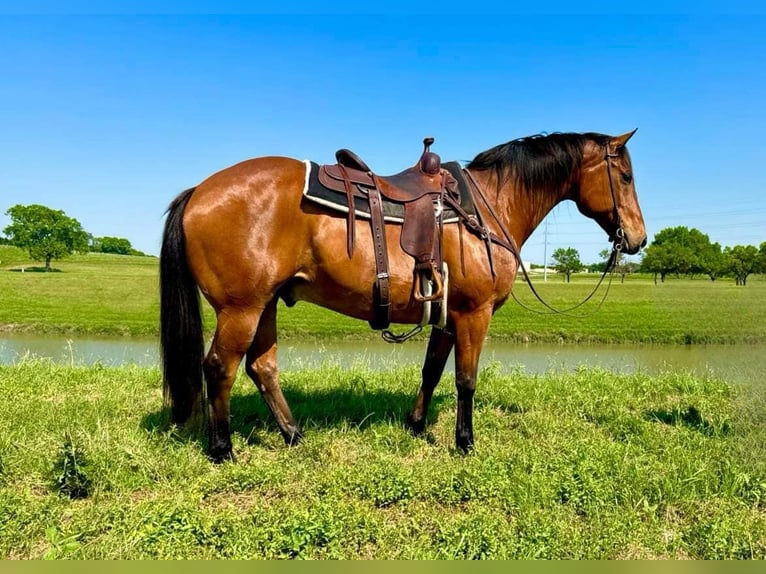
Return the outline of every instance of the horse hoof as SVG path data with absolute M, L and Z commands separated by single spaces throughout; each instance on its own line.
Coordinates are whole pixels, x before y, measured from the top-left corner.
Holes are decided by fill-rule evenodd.
M 216 464 L 220 464 L 228 461 L 232 462 L 236 462 L 236 459 L 231 448 L 226 449 L 210 449 L 208 452 L 208 457 L 212 462 Z
M 414 437 L 422 436 L 425 430 L 426 424 L 425 418 L 419 420 L 415 420 L 411 415 L 407 417 L 405 424 L 405 428 L 407 428 Z
M 474 444 L 473 437 L 464 436 L 458 435 L 456 438 L 456 446 L 459 451 L 464 455 L 468 455 L 472 452 L 474 448 Z
M 290 430 L 290 432 L 283 432 L 283 437 L 287 446 L 289 447 L 293 446 L 297 446 L 303 439 L 303 434 L 299 429 L 295 428 Z

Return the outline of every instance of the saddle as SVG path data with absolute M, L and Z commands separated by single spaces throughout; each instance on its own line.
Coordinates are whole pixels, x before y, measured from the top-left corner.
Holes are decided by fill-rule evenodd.
M 336 151 L 337 164 L 319 166 L 318 181 L 325 187 L 345 194 L 348 208 L 347 229 L 347 249 L 349 257 L 353 255 L 355 239 L 355 197 L 364 196 L 368 200 L 375 255 L 377 276 L 373 290 L 375 307 L 374 319 L 370 323 L 374 329 L 384 329 L 390 324 L 389 269 L 382 204 L 383 200 L 403 205 L 404 213 L 400 242 L 401 248 L 415 259 L 412 296 L 416 301 L 426 303 L 443 300 L 444 294 L 443 268 L 441 247 L 442 215 L 445 196 L 455 198 L 458 194 L 457 182 L 448 170 L 442 168 L 440 157 L 429 149 L 435 138 L 428 137 L 423 140 L 424 149 L 417 163 L 401 172 L 390 176 L 381 176 L 373 172 L 364 161 L 347 148 Z

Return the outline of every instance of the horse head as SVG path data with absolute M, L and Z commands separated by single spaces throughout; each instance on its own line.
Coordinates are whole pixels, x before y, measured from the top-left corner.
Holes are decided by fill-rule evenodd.
M 631 161 L 626 144 L 636 130 L 619 136 L 606 138 L 602 141 L 590 140 L 586 145 L 584 150 L 580 181 L 574 198 L 581 213 L 595 220 L 606 232 L 617 249 L 629 254 L 637 253 L 646 243 L 646 232 L 643 218 L 636 194 Z

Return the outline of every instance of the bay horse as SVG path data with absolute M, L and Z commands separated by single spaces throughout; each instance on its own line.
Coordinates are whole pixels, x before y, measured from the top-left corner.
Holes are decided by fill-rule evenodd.
M 176 197 L 168 208 L 161 248 L 161 341 L 165 397 L 171 404 L 171 422 L 182 426 L 196 410 L 204 408 L 203 375 L 206 384 L 209 458 L 217 462 L 233 458 L 229 421 L 230 392 L 243 356 L 246 370 L 270 409 L 288 446 L 297 442 L 302 435 L 279 386 L 277 362 L 277 301 L 307 301 L 355 318 L 370 321 L 373 311 L 372 287 L 376 274 L 372 235 L 368 222 L 356 220 L 356 249 L 348 255 L 346 217 L 303 199 L 307 164 L 297 159 L 271 156 L 247 160 L 219 171 Z M 617 249 L 633 255 L 646 243 L 646 230 L 635 190 L 631 162 L 626 143 L 635 131 L 614 137 L 596 133 L 556 133 L 516 139 L 479 153 L 464 169 L 482 201 L 475 201 L 490 233 L 520 247 L 554 206 L 564 200 L 573 200 L 581 213 L 597 222 Z M 479 360 L 492 315 L 510 296 L 520 261 L 518 253 L 494 246 L 491 264 L 484 237 L 460 231 L 458 225 L 443 226 L 443 257 L 450 270 L 446 326 L 431 329 L 418 397 L 405 423 L 415 435 L 423 432 L 432 395 L 454 346 L 457 401 L 455 443 L 465 453 L 474 446 L 472 414 Z M 418 324 L 423 304 L 412 299 L 412 259 L 399 248 L 400 225 L 384 226 L 389 251 L 391 319 L 394 323 Z M 204 350 L 199 291 L 214 309 L 218 321 L 208 352 Z

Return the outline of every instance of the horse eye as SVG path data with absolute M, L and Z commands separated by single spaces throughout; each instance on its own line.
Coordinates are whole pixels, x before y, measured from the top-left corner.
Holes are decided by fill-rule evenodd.
M 622 181 L 626 184 L 630 184 L 632 180 L 632 174 L 626 173 L 622 172 L 624 173 L 621 173 L 621 177 Z

